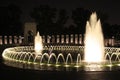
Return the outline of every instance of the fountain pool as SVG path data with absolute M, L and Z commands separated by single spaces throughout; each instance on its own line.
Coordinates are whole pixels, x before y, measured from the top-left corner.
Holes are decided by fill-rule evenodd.
M 10 66 L 17 67 L 25 69 L 45 70 L 57 70 L 70 71 L 74 70 L 79 71 L 104 71 L 119 70 L 120 66 L 120 48 L 106 47 L 104 47 L 104 43 L 100 20 L 97 20 L 97 16 L 96 13 L 92 13 L 92 14 L 89 21 L 88 20 L 86 26 L 85 41 L 85 46 L 67 45 L 45 45 L 42 44 L 42 39 L 38 32 L 36 37 L 35 35 L 35 45 L 33 46 L 22 46 L 7 48 L 4 50 L 2 54 L 4 61 L 5 64 Z
M 61 46 L 63 45 L 56 46 L 52 46 L 53 51 L 52 52 L 52 53 L 50 52 L 51 48 L 51 44 L 50 46 L 48 45 L 43 47 L 42 55 L 36 55 L 35 51 L 33 46 L 24 46 L 8 48 L 4 50 L 3 54 L 4 62 L 5 64 L 10 66 L 22 68 L 27 69 L 44 70 L 67 70 L 69 71 L 74 70 L 81 71 L 79 70 L 92 71 L 101 71 L 114 70 L 119 69 L 120 65 L 120 48 L 117 48 L 105 47 L 105 53 L 104 58 L 106 61 L 98 63 L 96 62 L 92 62 L 90 63 L 84 62 L 83 58 L 84 56 L 84 46 L 66 46 L 68 45 Z

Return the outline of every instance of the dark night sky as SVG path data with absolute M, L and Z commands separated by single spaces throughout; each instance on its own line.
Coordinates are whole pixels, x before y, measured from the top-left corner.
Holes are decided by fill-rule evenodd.
M 119 24 L 120 26 L 120 1 L 118 0 L 112 0 L 114 1 L 110 0 L 0 0 L 0 5 L 2 6 L 7 5 L 11 3 L 14 3 L 18 5 L 19 6 L 21 6 L 22 11 L 23 9 L 23 14 L 25 15 L 21 16 L 26 20 L 26 19 L 29 20 L 28 16 L 29 18 L 28 13 L 33 9 L 31 8 L 36 7 L 40 5 L 41 4 L 48 4 L 52 7 L 56 8 L 60 9 L 58 8 L 63 8 L 67 10 L 68 12 L 76 8 L 81 7 L 87 9 L 91 9 L 89 10 L 95 11 L 99 10 L 103 12 L 104 13 L 106 13 L 109 17 L 108 22 L 111 24 Z

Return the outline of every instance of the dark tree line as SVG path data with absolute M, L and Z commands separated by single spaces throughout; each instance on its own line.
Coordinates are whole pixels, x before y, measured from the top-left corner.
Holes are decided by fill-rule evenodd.
M 10 35 L 15 34 L 16 35 L 21 33 L 22 27 L 21 28 L 22 24 L 20 20 L 22 12 L 20 8 L 20 7 L 17 6 L 13 4 L 11 4 L 6 7 L 0 7 L 0 12 L 1 10 L 0 15 L 0 27 L 1 27 L 0 31 L 0 35 Z
M 61 33 L 63 28 L 64 28 L 64 24 L 65 24 L 68 18 L 66 10 L 62 9 L 58 11 L 56 8 L 52 8 L 47 5 L 40 5 L 40 7 L 34 8 L 32 12 L 31 11 L 31 16 L 35 21 L 36 23 L 37 21 L 38 26 L 37 27 L 38 31 L 39 31 L 44 34 L 47 33 Z
M 40 33 L 41 34 L 66 34 L 77 33 L 84 34 L 85 31 L 86 21 L 90 19 L 89 18 L 91 14 L 93 11 L 88 10 L 83 8 L 77 8 L 73 10 L 72 11 L 72 15 L 70 16 L 68 16 L 69 13 L 64 9 L 59 9 L 51 7 L 48 5 L 41 5 L 38 7 L 36 7 L 32 10 L 31 11 L 29 15 L 32 17 L 37 24 L 37 29 Z M 6 7 L 0 7 L 0 24 L 1 28 L 0 31 L 0 35 L 3 34 L 10 34 L 8 35 L 15 34 L 19 34 L 23 33 L 23 31 L 22 26 L 23 26 L 21 21 L 20 20 L 22 14 L 22 10 L 18 6 L 14 5 L 10 5 Z M 109 16 L 101 11 L 96 11 L 99 20 L 100 18 L 102 26 L 102 27 L 105 38 L 114 36 L 118 37 L 118 36 L 120 33 L 120 25 L 115 25 L 117 24 L 111 25 L 107 22 Z M 68 24 L 72 24 L 65 28 L 65 25 L 70 18 L 74 21 L 72 22 L 76 25 L 71 25 L 73 24 L 69 23 Z
M 50 6 L 46 5 L 41 5 L 41 6 L 34 8 L 32 12 L 31 11 L 31 16 L 35 21 L 36 23 L 37 21 L 38 27 L 38 31 L 39 31 L 44 34 L 48 34 L 51 33 L 55 34 L 55 33 L 59 34 L 63 34 L 76 33 L 84 34 L 85 32 L 86 21 L 89 20 L 90 16 L 93 11 L 88 10 L 83 8 L 77 8 L 74 10 L 72 10 L 72 15 L 70 16 L 68 16 L 68 12 L 67 14 L 66 10 L 62 9 L 63 10 L 58 10 L 55 8 L 51 8 Z M 96 11 L 98 19 L 102 20 L 101 21 L 101 23 L 103 30 L 104 36 L 106 37 L 110 37 L 114 35 L 119 33 L 119 31 L 116 31 L 117 27 L 119 27 L 119 25 L 111 25 L 107 23 L 108 18 L 109 18 L 107 14 L 103 13 L 101 12 L 103 11 Z M 71 16 L 72 19 L 74 24 L 76 24 L 76 27 L 75 25 L 71 25 L 66 28 L 65 25 L 67 21 Z M 72 24 L 70 23 L 69 23 L 67 24 Z

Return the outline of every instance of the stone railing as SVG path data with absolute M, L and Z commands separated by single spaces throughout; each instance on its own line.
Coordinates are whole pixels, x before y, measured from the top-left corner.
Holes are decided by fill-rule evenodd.
M 42 38 L 43 43 L 47 44 L 45 43 L 50 44 L 75 44 L 84 45 L 84 36 L 80 34 L 68 34 L 70 35 L 67 34 L 65 35 L 43 35 L 41 36 Z M 24 44 L 25 43 L 24 38 L 23 36 L 0 36 L 0 45 L 5 44 L 22 44 L 23 43 Z M 116 43 L 116 40 L 113 38 L 109 38 L 111 39 L 104 39 L 104 45 L 107 46 L 115 46 L 119 44 L 120 44 L 120 43 Z M 32 43 L 34 43 L 33 41 Z
M 53 43 L 58 44 L 79 44 L 83 45 L 83 38 L 81 34 L 72 34 L 68 35 L 43 35 L 42 37 L 43 43 L 52 43 L 55 44 Z
M 5 44 L 22 44 L 23 42 L 24 37 L 20 36 L 0 36 L 0 45 Z

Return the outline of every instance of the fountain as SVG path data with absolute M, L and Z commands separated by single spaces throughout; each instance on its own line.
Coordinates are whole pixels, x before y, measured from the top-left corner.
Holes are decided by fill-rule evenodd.
M 17 67 L 25 69 L 45 70 L 52 70 L 69 71 L 74 70 L 81 71 L 105 71 L 118 70 L 120 65 L 120 48 L 106 47 L 104 47 L 104 42 L 103 37 L 100 20 L 97 20 L 97 16 L 96 13 L 92 13 L 92 14 L 90 17 L 90 21 L 87 21 L 86 27 L 85 40 L 85 48 L 84 46 L 72 45 L 53 45 L 48 44 L 44 45 L 42 43 L 42 39 L 38 32 L 36 36 L 35 37 L 35 41 L 34 46 L 22 46 L 7 48 L 3 51 L 2 55 L 4 60 L 4 63 L 9 66 Z
M 34 49 L 36 53 L 36 55 L 42 55 L 43 46 L 42 39 L 38 31 L 36 37 L 35 35 L 34 45 Z
M 96 63 L 101 62 L 104 60 L 104 44 L 103 35 L 101 27 L 100 18 L 97 22 L 97 17 L 96 13 L 92 13 L 91 18 L 90 16 L 90 20 L 88 23 L 88 20 L 86 26 L 85 41 L 85 62 L 98 62 Z

